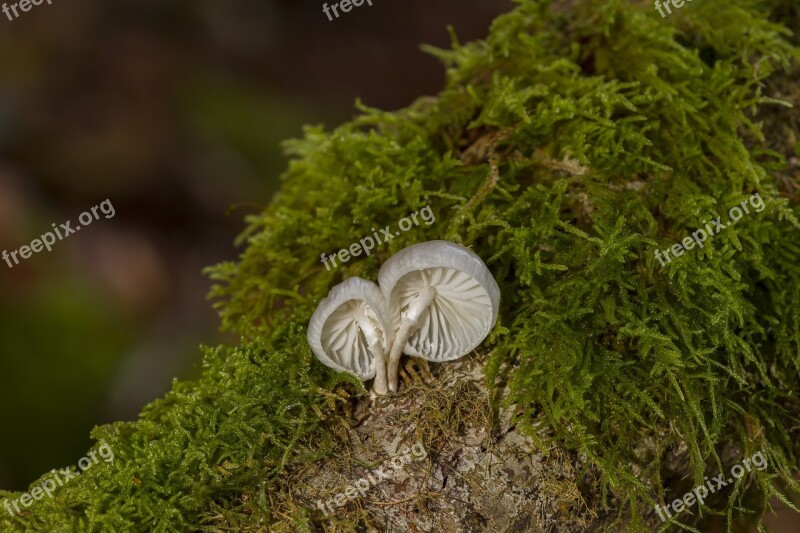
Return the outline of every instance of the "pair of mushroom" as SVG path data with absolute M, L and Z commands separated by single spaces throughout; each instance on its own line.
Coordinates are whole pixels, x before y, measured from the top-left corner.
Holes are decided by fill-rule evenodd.
M 338 371 L 350 372 L 363 381 L 374 378 L 373 391 L 379 395 L 397 391 L 399 362 L 403 352 L 434 362 L 443 362 L 457 359 L 470 352 L 482 342 L 496 323 L 500 298 L 499 287 L 483 261 L 469 249 L 448 241 L 437 240 L 413 245 L 402 250 L 388 259 L 379 271 L 379 285 L 357 277 L 350 278 L 333 288 L 327 297 L 320 302 L 309 323 L 308 341 L 315 354 L 323 364 Z

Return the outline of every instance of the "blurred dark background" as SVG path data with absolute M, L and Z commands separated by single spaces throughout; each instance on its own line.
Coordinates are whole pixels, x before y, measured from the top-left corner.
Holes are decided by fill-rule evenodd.
M 198 345 L 234 341 L 218 331 L 218 321 L 205 297 L 210 282 L 200 273 L 204 266 L 238 257 L 232 241 L 243 228 L 242 217 L 269 202 L 285 164 L 279 145 L 283 139 L 301 135 L 301 125 L 322 123 L 331 128 L 351 117 L 356 96 L 369 105 L 389 109 L 405 106 L 419 96 L 437 93 L 445 77 L 439 61 L 419 51 L 420 43 L 448 46 L 447 25 L 454 25 L 461 42 L 484 36 L 493 17 L 511 8 L 511 2 L 495 0 L 374 0 L 330 23 L 318 2 L 264 0 L 118 1 L 54 0 L 31 9 L 12 22 L 0 13 L 0 248 L 14 251 L 52 228 L 109 199 L 117 212 L 113 219 L 102 219 L 11 269 L 0 262 L 0 489 L 22 489 L 50 468 L 74 465 L 90 445 L 89 432 L 94 425 L 116 420 L 134 420 L 142 407 L 169 389 L 173 378 L 194 378 L 199 360 Z

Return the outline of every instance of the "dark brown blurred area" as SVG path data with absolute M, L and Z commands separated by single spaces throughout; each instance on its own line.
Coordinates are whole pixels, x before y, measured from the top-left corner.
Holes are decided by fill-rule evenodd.
M 484 36 L 492 19 L 512 6 L 507 1 L 447 0 L 437 2 L 377 0 L 330 23 L 318 3 L 283 0 L 65 2 L 52 0 L 10 21 L 0 16 L 0 250 L 14 250 L 108 198 L 116 216 L 100 220 L 11 269 L 0 262 L 0 403 L 3 415 L 0 437 L 0 488 L 22 488 L 49 469 L 74 463 L 90 444 L 88 433 L 95 424 L 134 419 L 144 404 L 169 390 L 173 377 L 190 378 L 198 372 L 199 345 L 236 341 L 218 332 L 218 321 L 205 297 L 210 282 L 200 273 L 204 266 L 238 257 L 232 241 L 243 228 L 243 217 L 269 202 L 285 165 L 279 142 L 301 134 L 301 125 L 323 123 L 330 128 L 352 116 L 355 97 L 372 106 L 395 109 L 440 89 L 445 75 L 439 61 L 418 51 L 420 43 L 449 46 L 448 24 L 454 26 L 461 42 Z

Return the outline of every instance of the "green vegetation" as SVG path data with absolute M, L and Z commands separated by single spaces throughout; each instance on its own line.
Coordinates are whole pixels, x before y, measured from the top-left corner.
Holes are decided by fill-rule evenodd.
M 292 469 L 331 454 L 349 397 L 366 393 L 356 380 L 328 371 L 315 361 L 305 341 L 305 326 L 316 305 L 333 284 L 354 275 L 375 279 L 381 261 L 407 245 L 435 238 L 453 240 L 475 249 L 493 272 L 503 292 L 499 325 L 483 346 L 494 408 L 514 406 L 518 426 L 541 441 L 554 440 L 589 458 L 601 481 L 585 490 L 607 491 L 620 501 L 619 519 L 634 529 L 668 487 L 674 496 L 761 449 L 769 464 L 706 503 L 729 523 L 738 518 L 758 522 L 770 496 L 796 494 L 800 449 L 800 189 L 797 168 L 786 161 L 800 152 L 797 130 L 800 89 L 796 84 L 798 51 L 787 28 L 798 30 L 796 8 L 788 1 L 698 0 L 663 20 L 651 6 L 614 0 L 550 3 L 529 0 L 495 22 L 486 40 L 433 51 L 448 67 L 447 85 L 440 94 L 392 114 L 360 105 L 361 115 L 329 133 L 323 127 L 307 127 L 305 138 L 285 143 L 291 160 L 280 193 L 263 213 L 249 217 L 241 261 L 210 268 L 223 325 L 242 334 L 240 347 L 205 349 L 203 376 L 196 382 L 176 382 L 171 393 L 147 407 L 138 422 L 98 427 L 92 435 L 113 447 L 116 463 L 93 469 L 48 500 L 36 502 L 23 517 L 0 517 L 0 529 L 72 531 L 145 529 L 164 532 L 221 523 L 254 529 L 276 521 L 304 528 L 321 513 L 298 506 L 294 516 L 276 515 L 271 504 L 275 484 Z M 337 250 L 429 203 L 438 221 L 402 234 L 371 255 L 326 272 L 319 255 Z M 663 268 L 654 255 L 758 191 L 767 206 Z

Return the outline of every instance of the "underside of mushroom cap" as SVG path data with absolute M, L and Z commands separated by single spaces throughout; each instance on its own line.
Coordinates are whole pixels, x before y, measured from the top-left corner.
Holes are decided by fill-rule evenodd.
M 378 287 L 372 282 L 353 276 L 331 289 L 329 295 L 320 302 L 309 323 L 308 332 L 308 342 L 318 359 L 327 366 L 335 370 L 352 373 L 363 381 L 371 379 L 376 375 L 375 355 L 370 348 L 371 341 L 376 342 L 380 357 L 386 348 L 386 337 L 387 323 L 385 317 L 386 302 Z
M 482 260 L 470 250 L 460 245 L 447 241 L 430 241 L 409 247 L 397 253 L 385 262 L 379 273 L 379 285 L 389 306 L 390 330 L 389 346 L 393 343 L 403 315 L 426 287 L 432 287 L 435 293 L 430 303 L 418 318 L 418 325 L 404 347 L 406 353 L 436 362 L 448 361 L 459 358 L 476 348 L 485 338 L 496 323 L 500 298 L 500 290 L 495 280 Z

